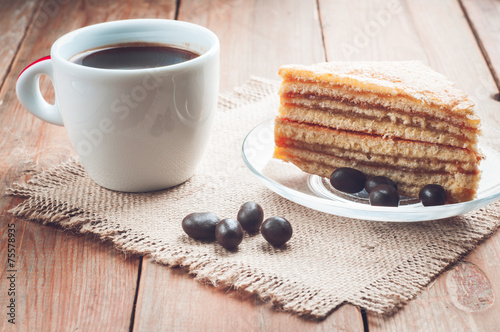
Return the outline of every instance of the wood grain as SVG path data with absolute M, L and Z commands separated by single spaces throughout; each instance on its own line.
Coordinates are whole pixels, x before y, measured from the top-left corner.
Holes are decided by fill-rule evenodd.
M 468 256 L 466 261 L 462 261 L 440 276 L 435 282 L 431 284 L 402 310 L 393 316 L 385 317 L 368 316 L 369 331 L 410 331 L 497 331 L 499 306 L 495 298 L 500 290 L 496 283 L 491 283 L 486 276 L 492 276 L 492 273 L 498 273 L 498 263 L 496 267 L 489 266 L 485 271 L 469 261 L 469 259 L 478 259 Z M 480 248 L 498 246 L 498 243 L 486 243 Z M 487 241 L 494 241 L 498 242 L 497 238 L 493 238 Z
M 500 27 L 500 2 L 492 0 L 460 0 L 462 5 L 480 46 L 487 61 L 496 83 L 498 91 L 500 88 Z
M 320 14 L 323 29 L 324 41 L 328 61 L 383 61 L 420 60 L 426 62 L 426 54 L 406 7 L 401 1 L 387 1 L 383 0 L 369 1 L 358 0 L 354 1 L 337 1 L 319 0 Z
M 18 327 L 22 330 L 128 330 L 132 313 L 140 259 L 133 257 L 126 258 L 110 245 L 89 237 L 79 236 L 59 229 L 21 220 L 14 220 L 4 211 L 20 201 L 4 196 L 0 200 L 0 208 L 3 212 L 0 219 L 1 238 L 5 240 L 8 224 L 16 223 L 16 240 L 19 244 L 18 250 L 17 313 L 16 326 L 12 326 L 5 320 L 0 321 L 0 331 Z M 84 1 L 48 0 L 42 2 L 33 18 L 0 93 L 0 121 L 2 128 L 0 143 L 0 191 L 4 192 L 6 187 L 16 180 L 29 177 L 32 172 L 53 166 L 75 155 L 63 128 L 47 124 L 31 115 L 18 103 L 14 89 L 18 73 L 30 62 L 48 54 L 51 45 L 60 35 L 85 25 L 116 19 L 148 17 L 174 17 L 176 1 L 137 2 L 133 1 Z M 53 90 L 48 80 L 44 80 L 40 86 L 48 98 L 53 98 Z M 6 271 L 2 270 L 0 288 L 2 292 L 7 289 Z M 6 262 L 6 246 L 1 246 L 0 253 L 1 262 Z M 0 304 L 4 309 L 8 299 L 1 295 Z
M 0 45 L 3 45 L 0 49 L 0 88 L 8 72 L 12 61 L 25 34 L 26 30 L 33 15 L 37 8 L 37 1 L 33 0 L 7 0 L 0 2 L 0 31 L 2 32 L 0 35 Z
M 277 311 L 268 303 L 260 301 L 254 297 L 240 294 L 234 291 L 217 289 L 212 286 L 199 283 L 180 269 L 171 269 L 154 263 L 149 260 L 145 259 L 143 265 L 139 289 L 134 331 L 151 331 L 160 326 L 172 331 L 363 331 L 363 324 L 360 313 L 353 307 L 348 305 L 342 306 L 324 321 L 318 322 L 305 320 L 289 313 Z
M 115 250 L 111 246 L 91 237 L 80 236 L 49 226 L 42 226 L 4 214 L 0 217 L 0 259 L 6 263 L 8 229 L 15 225 L 15 269 L 2 269 L 0 285 L 2 292 L 0 299 L 0 306 L 5 309 L 13 297 L 15 301 L 15 325 L 8 322 L 3 314 L 0 323 L 0 331 L 66 331 L 127 330 L 129 326 L 137 275 L 137 258 L 127 257 Z M 13 289 L 14 294 L 7 296 L 7 289 Z M 20 203 L 21 199 L 14 199 L 11 204 Z
M 325 59 L 316 2 L 311 0 L 301 1 L 281 0 L 277 1 L 257 0 L 232 0 L 224 1 L 214 0 L 208 1 L 182 0 L 179 12 L 179 19 L 203 25 L 214 31 L 218 36 L 221 42 L 221 91 L 227 91 L 241 85 L 252 76 L 256 76 L 278 80 L 277 71 L 282 64 L 293 63 L 309 64 L 323 61 Z
M 495 295 L 490 282 L 486 274 L 475 265 L 466 261 L 458 262 L 447 275 L 446 280 L 447 289 L 453 304 L 462 310 L 472 312 L 485 310 L 494 305 L 495 299 Z

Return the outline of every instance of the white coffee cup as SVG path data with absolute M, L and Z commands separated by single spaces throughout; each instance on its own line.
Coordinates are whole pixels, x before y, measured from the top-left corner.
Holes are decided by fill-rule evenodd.
M 19 76 L 16 87 L 18 98 L 25 108 L 39 118 L 54 124 L 64 126 L 84 168 L 94 181 L 105 188 L 119 191 L 136 192 L 159 190 L 181 184 L 192 176 L 207 144 L 217 100 L 219 81 L 219 42 L 217 36 L 206 28 L 187 22 L 157 19 L 137 19 L 102 23 L 75 30 L 61 37 L 52 45 L 50 55 L 31 64 Z M 186 49 L 201 55 L 193 59 L 177 64 L 147 69 L 105 69 L 82 66 L 68 60 L 75 55 L 85 51 L 106 46 L 132 42 L 159 43 Z M 39 88 L 39 79 L 42 74 L 49 76 L 53 84 L 55 92 L 55 105 L 45 102 Z

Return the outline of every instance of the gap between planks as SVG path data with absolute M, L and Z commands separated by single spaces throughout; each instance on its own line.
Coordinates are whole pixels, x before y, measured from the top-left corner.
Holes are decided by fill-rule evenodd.
M 133 332 L 134 330 L 134 326 L 136 311 L 137 304 L 140 286 L 141 277 L 142 273 L 142 266 L 144 261 L 144 257 L 142 255 L 139 259 L 138 270 L 137 277 L 136 286 L 133 303 L 130 320 L 129 331 L 129 332 Z M 181 0 L 176 0 L 176 7 L 174 17 L 175 20 L 178 20 L 181 2 Z
M 129 331 L 132 332 L 134 328 L 135 317 L 138 298 L 139 291 L 142 272 L 142 265 L 144 260 L 142 255 L 139 259 L 138 270 L 137 277 L 136 286 L 133 303 L 131 314 L 130 321 Z
M 463 5 L 463 0 L 457 0 L 457 1 L 472 32 L 480 50 L 483 57 L 484 58 L 490 72 L 497 88 L 497 94 L 492 97 L 496 100 L 500 100 L 498 98 L 500 95 L 499 90 L 500 92 L 500 79 L 497 74 L 493 65 L 490 57 L 487 50 L 484 45 L 479 33 L 475 27 L 474 23 L 468 12 L 467 8 Z

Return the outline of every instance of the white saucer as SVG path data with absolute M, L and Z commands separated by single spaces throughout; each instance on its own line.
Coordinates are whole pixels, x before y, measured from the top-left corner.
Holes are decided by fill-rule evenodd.
M 267 187 L 283 197 L 301 205 L 320 211 L 336 215 L 353 218 L 367 220 L 393 222 L 412 222 L 441 219 L 455 216 L 478 209 L 500 198 L 500 132 L 492 128 L 483 128 L 483 136 L 479 144 L 480 150 L 486 157 L 481 163 L 482 175 L 476 199 L 466 202 L 439 206 L 425 207 L 416 199 L 402 199 L 399 207 L 387 207 L 371 206 L 366 197 L 366 193 L 352 195 L 340 193 L 332 187 L 327 179 L 305 173 L 295 166 L 273 158 L 274 144 L 274 136 L 273 132 L 274 120 L 270 119 L 258 125 L 248 134 L 243 143 L 242 149 L 243 159 L 247 166 L 258 178 Z

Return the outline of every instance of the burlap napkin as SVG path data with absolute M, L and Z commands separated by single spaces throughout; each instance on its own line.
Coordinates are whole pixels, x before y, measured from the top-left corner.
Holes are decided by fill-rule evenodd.
M 121 250 L 151 256 L 156 262 L 172 266 L 184 266 L 199 279 L 249 292 L 270 300 L 285 310 L 308 317 L 323 318 L 344 302 L 348 302 L 376 313 L 392 313 L 412 298 L 451 263 L 455 262 L 493 232 L 500 223 L 500 204 L 496 203 L 473 213 L 445 220 L 415 223 L 393 223 L 362 221 L 321 213 L 288 201 L 264 187 L 244 165 L 241 155 L 241 144 L 245 136 L 255 125 L 275 114 L 277 109 L 277 82 L 253 78 L 248 84 L 226 95 L 221 95 L 216 123 L 207 153 L 195 176 L 184 184 L 169 190 L 140 194 L 127 194 L 105 190 L 92 182 L 77 161 L 70 161 L 38 175 L 25 184 L 17 183 L 9 190 L 10 194 L 29 198 L 11 211 L 15 215 L 76 229 L 83 233 L 93 233 L 110 240 Z M 235 217 L 241 204 L 250 199 L 263 205 L 266 217 L 277 215 L 287 218 L 293 225 L 294 235 L 284 248 L 273 248 L 260 235 L 246 236 L 236 252 L 229 252 L 216 243 L 198 242 L 187 237 L 180 226 L 182 218 L 191 212 L 212 211 L 222 217 Z

